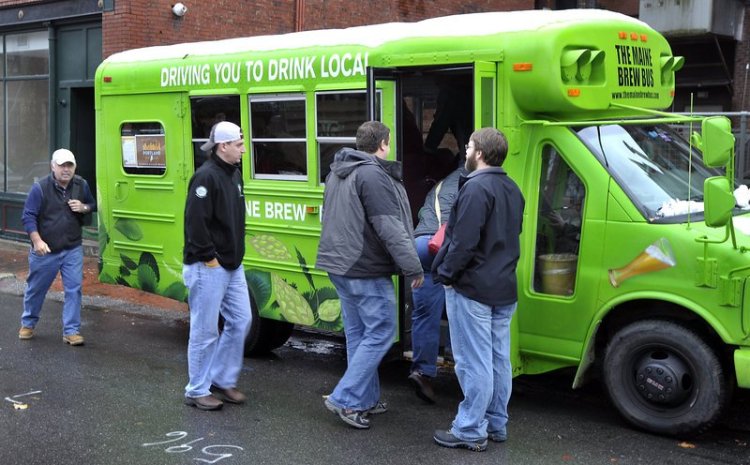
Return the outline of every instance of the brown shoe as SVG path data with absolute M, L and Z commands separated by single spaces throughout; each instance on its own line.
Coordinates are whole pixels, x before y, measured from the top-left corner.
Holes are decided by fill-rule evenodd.
M 408 379 L 415 388 L 416 395 L 421 399 L 428 403 L 433 404 L 435 403 L 435 395 L 430 378 L 416 371 L 409 375 Z
M 223 402 L 212 395 L 205 395 L 207 396 L 195 397 L 185 397 L 185 404 L 187 405 L 194 406 L 199 409 L 204 410 L 217 410 L 223 408 Z
M 79 334 L 72 334 L 70 335 L 64 335 L 62 339 L 64 343 L 70 344 L 72 346 L 76 346 L 83 345 L 84 343 L 84 338 Z
M 225 401 L 230 403 L 237 404 L 242 404 L 247 400 L 247 396 L 240 391 L 235 388 L 231 388 L 223 389 L 216 386 L 212 386 L 213 391 L 222 395 Z
M 33 328 L 27 327 L 22 326 L 19 331 L 18 335 L 19 339 L 26 340 L 31 339 L 33 336 Z

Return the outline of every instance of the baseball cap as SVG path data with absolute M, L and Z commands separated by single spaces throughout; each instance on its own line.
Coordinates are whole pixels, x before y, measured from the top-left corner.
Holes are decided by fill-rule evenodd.
M 66 149 L 59 149 L 54 151 L 52 155 L 52 160 L 55 164 L 60 165 L 67 163 L 71 163 L 76 167 L 76 162 L 74 154 L 70 150 Z
M 217 143 L 232 142 L 242 139 L 241 131 L 240 127 L 233 123 L 227 121 L 223 121 L 213 125 L 208 141 L 201 145 L 201 150 L 206 151 L 210 151 Z

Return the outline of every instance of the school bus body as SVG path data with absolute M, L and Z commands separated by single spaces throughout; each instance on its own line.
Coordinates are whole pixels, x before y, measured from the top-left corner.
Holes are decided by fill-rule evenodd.
M 735 208 L 733 222 L 743 232 L 728 240 L 731 223 L 707 225 L 703 220 L 703 201 L 691 193 L 703 194 L 703 179 L 732 175 L 731 162 L 726 172 L 702 165 L 698 150 L 669 128 L 666 123 L 693 122 L 696 130 L 706 120 L 660 113 L 672 103 L 675 71 L 682 67 L 665 38 L 642 22 L 615 13 L 593 10 L 563 10 L 461 15 L 421 21 L 157 47 L 124 52 L 105 59 L 96 74 L 97 167 L 102 270 L 99 278 L 185 300 L 181 276 L 183 210 L 188 180 L 205 155 L 197 149 L 213 122 L 224 117 L 241 125 L 249 150 L 242 167 L 247 208 L 247 248 L 244 265 L 257 318 L 248 343 L 260 350 L 283 344 L 293 324 L 333 331 L 343 330 L 337 296 L 325 273 L 314 268 L 327 164 L 338 147 L 353 144 L 356 127 L 365 119 L 378 118 L 392 128 L 392 156 L 404 162 L 405 181 L 414 212 L 420 207 L 437 163 L 424 147 L 431 113 L 436 123 L 450 107 L 465 117 L 450 122 L 453 153 L 461 151 L 462 123 L 470 129 L 494 125 L 508 136 L 510 150 L 504 166 L 526 197 L 519 276 L 519 309 L 513 322 L 512 353 L 515 374 L 533 374 L 564 367 L 578 367 L 575 386 L 600 371 L 618 410 L 634 425 L 657 433 L 678 434 L 700 432 L 714 423 L 730 399 L 732 385 L 750 389 L 750 312 L 747 287 L 748 215 Z M 411 302 L 402 288 L 399 309 L 403 335 Z M 707 153 L 714 135 L 703 133 Z

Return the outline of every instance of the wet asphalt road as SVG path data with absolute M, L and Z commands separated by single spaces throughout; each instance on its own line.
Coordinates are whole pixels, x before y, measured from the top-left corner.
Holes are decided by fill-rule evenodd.
M 83 464 L 353 464 L 663 464 L 750 464 L 750 395 L 738 396 L 726 421 L 702 438 L 685 442 L 635 431 L 623 424 L 595 384 L 580 391 L 569 390 L 570 373 L 560 373 L 516 379 L 510 410 L 509 441 L 502 445 L 491 443 L 485 454 L 441 448 L 431 443 L 432 430 L 448 426 L 461 395 L 453 374 L 441 373 L 436 387 L 441 398 L 437 406 L 425 406 L 405 382 L 407 364 L 393 361 L 380 368 L 384 397 L 391 411 L 373 418 L 371 430 L 359 431 L 346 426 L 323 407 L 321 396 L 332 389 L 345 367 L 345 356 L 339 343 L 300 333 L 271 357 L 247 360 L 238 386 L 251 397 L 247 406 L 228 405 L 220 412 L 203 412 L 182 404 L 182 389 L 186 380 L 186 315 L 145 310 L 87 308 L 83 311 L 85 347 L 71 347 L 61 343 L 60 302 L 47 301 L 34 339 L 25 342 L 16 338 L 22 298 L 0 293 L 0 415 L 0 465 Z M 15 409 L 15 403 L 27 405 L 25 409 Z

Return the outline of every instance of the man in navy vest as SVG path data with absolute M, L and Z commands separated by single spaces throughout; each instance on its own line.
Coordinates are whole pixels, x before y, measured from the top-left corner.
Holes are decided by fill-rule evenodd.
M 80 320 L 83 268 L 82 230 L 84 216 L 96 210 L 96 204 L 87 182 L 79 176 L 75 175 L 76 161 L 73 153 L 66 149 L 57 149 L 52 156 L 50 175 L 33 184 L 24 206 L 22 221 L 32 243 L 29 255 L 29 272 L 24 298 L 24 307 L 19 338 L 27 340 L 32 338 L 46 294 L 57 274 L 61 274 L 64 291 L 64 301 L 62 317 L 64 342 L 73 346 L 83 345 L 84 339 L 80 333 Z

